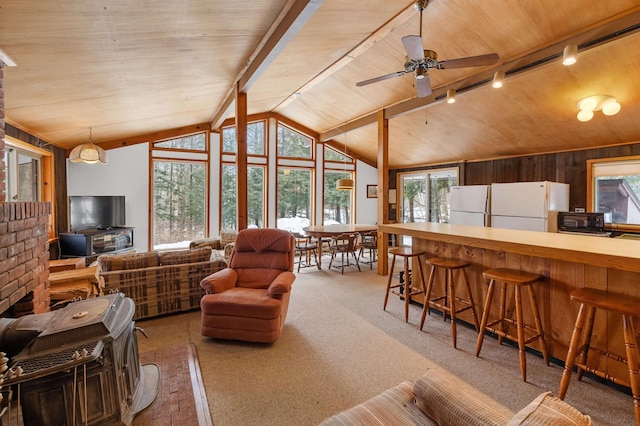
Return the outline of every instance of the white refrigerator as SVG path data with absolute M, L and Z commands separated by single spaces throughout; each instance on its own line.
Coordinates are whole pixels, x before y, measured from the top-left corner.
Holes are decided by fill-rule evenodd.
M 466 185 L 464 186 L 455 186 L 451 187 L 450 196 L 450 213 L 449 224 L 458 224 L 480 226 L 489 226 L 490 222 L 489 207 L 489 185 Z
M 569 211 L 569 184 L 546 181 L 536 182 L 495 183 L 491 185 L 491 227 L 538 231 L 557 232 L 557 211 Z

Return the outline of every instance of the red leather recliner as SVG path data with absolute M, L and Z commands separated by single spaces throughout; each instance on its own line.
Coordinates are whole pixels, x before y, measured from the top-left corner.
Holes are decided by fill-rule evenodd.
M 269 228 L 262 229 L 246 229 L 238 232 L 233 252 L 229 261 L 229 267 L 208 276 L 201 281 L 201 285 L 208 293 L 201 299 L 201 335 L 217 338 L 269 343 L 275 342 L 280 336 L 287 312 L 291 287 L 295 277 L 293 272 L 295 244 L 293 236 L 288 231 Z

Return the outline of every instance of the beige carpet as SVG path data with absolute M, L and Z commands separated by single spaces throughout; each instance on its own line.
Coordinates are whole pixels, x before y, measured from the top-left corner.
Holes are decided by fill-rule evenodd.
M 362 273 L 350 270 L 342 276 L 339 272 L 309 268 L 300 272 L 294 285 L 288 317 L 281 339 L 272 345 L 212 340 L 199 335 L 199 311 L 137 323 L 149 333 L 150 339 L 138 338 L 141 352 L 192 341 L 196 346 L 213 424 L 217 426 L 254 425 L 313 425 L 333 414 L 363 401 L 404 380 L 417 378 L 429 366 L 435 364 L 452 372 L 516 412 L 545 390 L 557 393 L 562 369 L 557 365 L 546 366 L 540 357 L 528 353 L 528 384 L 520 380 L 517 350 L 509 345 L 498 346 L 496 339 L 486 338 L 480 358 L 474 356 L 476 332 L 463 327 L 458 327 L 458 350 L 452 348 L 449 324 L 436 315 L 427 318 L 424 331 L 417 330 L 421 309 L 411 306 L 409 324 L 404 321 L 403 302 L 392 296 L 386 312 L 382 310 L 386 278 L 364 268 Z M 566 400 L 602 425 L 629 425 L 634 423 L 631 396 L 589 379 L 579 382 L 573 377 Z

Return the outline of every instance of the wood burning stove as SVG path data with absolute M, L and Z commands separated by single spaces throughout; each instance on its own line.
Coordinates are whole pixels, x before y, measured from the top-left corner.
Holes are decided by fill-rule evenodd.
M 134 302 L 120 293 L 110 295 L 72 303 L 62 309 L 38 315 L 30 315 L 16 319 L 0 319 L 0 348 L 8 354 L 10 360 L 4 386 L 11 386 L 14 394 L 18 393 L 24 425 L 129 425 L 136 414 L 151 404 L 156 398 L 159 386 L 159 370 L 156 364 L 140 365 L 134 324 L 132 320 L 134 313 Z

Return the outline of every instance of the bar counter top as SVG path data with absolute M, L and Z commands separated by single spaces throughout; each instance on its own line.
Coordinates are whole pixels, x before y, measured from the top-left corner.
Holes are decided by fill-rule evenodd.
M 493 250 L 509 252 L 545 258 L 556 259 L 635 272 L 640 272 L 640 241 L 592 236 L 516 230 L 486 227 L 444 224 L 428 222 L 421 223 L 385 224 L 379 225 L 379 231 L 384 233 L 404 235 L 428 240 L 445 242 Z

